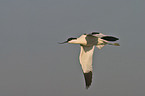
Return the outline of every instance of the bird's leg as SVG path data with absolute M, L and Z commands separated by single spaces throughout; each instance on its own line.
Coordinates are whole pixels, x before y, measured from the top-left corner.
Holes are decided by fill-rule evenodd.
M 106 43 L 109 45 L 120 46 L 120 44 L 118 43 L 108 43 L 110 42 Z

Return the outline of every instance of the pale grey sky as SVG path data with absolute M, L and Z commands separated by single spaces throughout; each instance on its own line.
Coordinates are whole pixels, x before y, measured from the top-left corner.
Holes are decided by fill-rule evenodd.
M 145 38 L 145 5 L 145 0 L 0 0 L 0 96 L 145 96 L 145 42 L 144 44 Z M 103 34 L 114 35 L 120 38 L 120 47 L 105 46 L 102 50 L 95 49 L 93 63 L 94 67 L 93 74 L 93 81 L 91 87 L 86 91 L 85 86 L 83 75 L 79 62 L 78 58 L 80 49 L 78 45 L 73 45 L 69 44 L 61 45 L 57 44 L 57 43 L 65 40 L 70 37 L 78 37 L 82 34 L 91 32 L 93 31 L 99 31 L 103 33 Z

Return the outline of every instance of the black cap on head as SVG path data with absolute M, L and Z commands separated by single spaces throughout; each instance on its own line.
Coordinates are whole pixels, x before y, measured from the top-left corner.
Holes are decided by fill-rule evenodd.
M 67 42 L 73 40 L 78 38 L 76 38 L 70 37 L 72 38 L 68 38 L 67 41 Z

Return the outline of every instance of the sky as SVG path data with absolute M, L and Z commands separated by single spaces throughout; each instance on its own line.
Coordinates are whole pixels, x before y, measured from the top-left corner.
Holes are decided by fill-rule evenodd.
M 145 96 L 145 48 L 144 38 L 145 34 L 145 13 L 144 8 L 145 0 L 0 0 L 0 96 Z M 92 84 L 88 90 L 85 89 L 85 84 L 83 75 L 79 61 L 78 57 L 80 50 L 80 45 L 67 44 L 61 45 L 57 42 L 62 42 L 66 40 L 70 37 L 78 37 L 82 34 L 86 33 L 90 33 L 93 31 L 98 31 L 104 34 L 117 36 L 119 39 L 120 47 L 110 46 L 106 46 L 100 50 L 95 48 L 93 60 L 93 79 Z

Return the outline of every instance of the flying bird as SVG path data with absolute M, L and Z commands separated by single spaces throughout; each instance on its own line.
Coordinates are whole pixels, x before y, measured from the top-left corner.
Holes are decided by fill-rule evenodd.
M 89 34 L 84 34 L 77 38 L 73 38 L 73 37 L 67 39 L 67 41 L 60 43 L 59 44 L 69 43 L 72 44 L 80 44 L 80 54 L 79 58 L 80 62 L 83 72 L 86 85 L 86 89 L 88 89 L 92 82 L 92 70 L 93 72 L 92 63 L 92 59 L 95 46 L 99 49 L 102 49 L 105 45 L 109 45 L 120 46 L 119 43 L 113 43 L 118 40 L 120 39 L 118 38 L 113 36 L 107 35 L 102 34 L 102 33 L 97 32 L 93 32 Z

